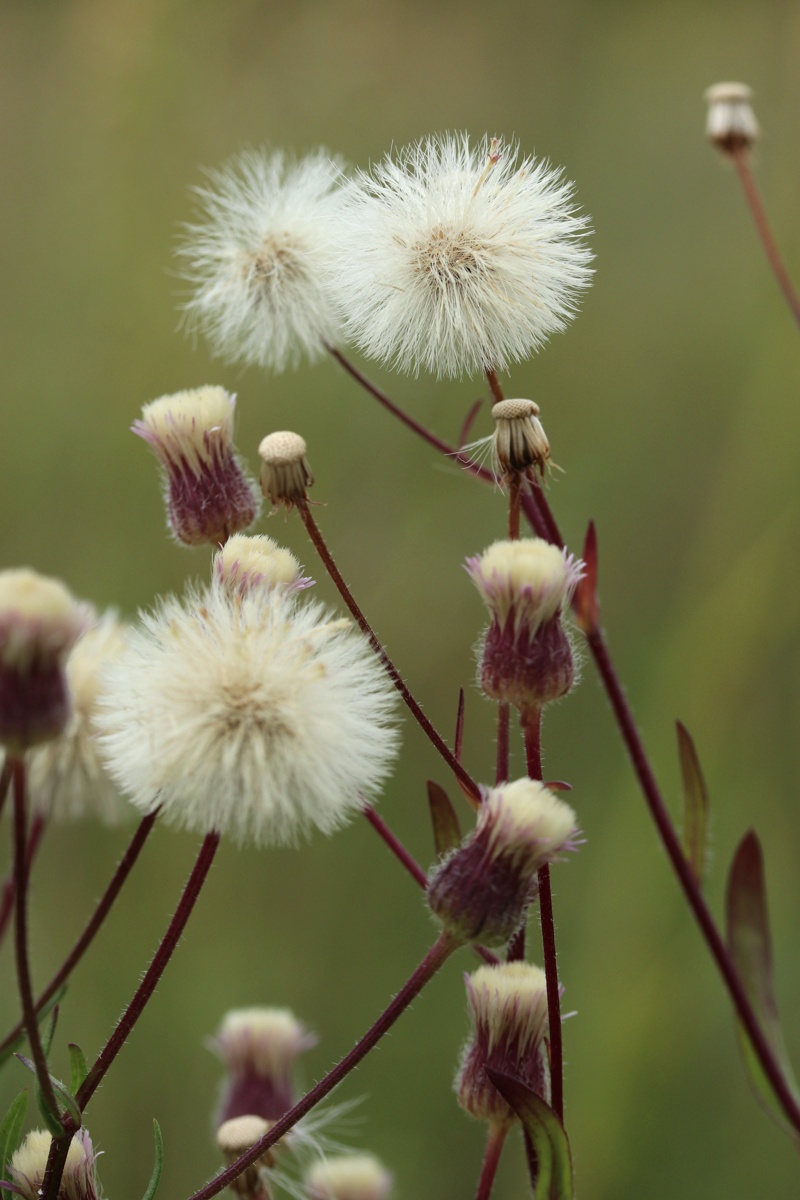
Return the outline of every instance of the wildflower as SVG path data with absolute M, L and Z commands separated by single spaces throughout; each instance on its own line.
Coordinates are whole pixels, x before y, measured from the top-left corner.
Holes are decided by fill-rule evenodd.
M 262 461 L 261 480 L 263 494 L 276 506 L 284 505 L 288 509 L 306 497 L 306 489 L 315 482 L 306 458 L 307 448 L 305 440 L 298 434 L 288 431 L 277 431 L 263 438 L 259 446 L 259 455 Z
M 188 545 L 208 543 L 217 545 L 252 523 L 258 514 L 260 505 L 254 485 L 245 474 L 233 447 L 233 423 L 236 399 L 220 387 L 207 386 L 162 397 L 144 406 L 141 419 L 134 422 L 132 429 L 150 445 L 164 470 L 168 523 L 176 539 Z
M 0 743 L 13 753 L 21 753 L 31 746 L 57 736 L 69 720 L 70 702 L 63 661 L 86 624 L 89 609 L 76 601 L 61 582 L 41 575 L 27 568 L 0 571 Z
M 90 1136 L 85 1129 L 81 1129 L 73 1137 L 69 1148 L 62 1178 L 57 1195 L 57 1200 L 97 1200 L 100 1192 L 95 1170 L 95 1157 Z M 53 1134 L 43 1130 L 34 1130 L 28 1134 L 11 1159 L 9 1167 L 11 1178 L 23 1200 L 41 1200 L 41 1190 Z
M 745 84 L 733 82 L 725 82 L 713 85 L 706 90 L 705 97 L 708 107 L 706 134 L 709 140 L 724 153 L 729 154 L 749 149 L 758 138 L 760 130 L 751 105 L 752 89 Z
M 479 941 L 491 946 L 506 943 L 521 925 L 537 892 L 537 874 L 540 868 L 558 858 L 562 852 L 576 848 L 576 819 L 573 810 L 538 782 L 524 778 L 484 792 L 475 831 L 434 870 L 428 880 L 427 897 L 431 910 L 454 936 L 465 942 Z
M 65 728 L 59 736 L 34 749 L 29 757 L 29 790 L 33 807 L 57 818 L 78 818 L 92 812 L 111 824 L 129 811 L 108 774 L 97 748 L 97 718 L 102 672 L 124 647 L 124 628 L 113 611 L 92 620 L 73 648 L 66 661 L 66 676 L 72 700 L 71 712 Z
M 250 1008 L 229 1011 L 226 1015 L 219 1031 L 211 1044 L 224 1063 L 228 1076 L 218 1115 L 219 1123 L 248 1114 L 275 1121 L 293 1106 L 295 1096 L 292 1080 L 292 1069 L 299 1054 L 316 1044 L 316 1037 L 286 1008 Z
M 218 1147 L 230 1165 L 251 1148 L 269 1131 L 272 1123 L 256 1115 L 243 1115 L 226 1121 L 217 1129 L 216 1138 Z M 253 1200 L 271 1197 L 271 1190 L 264 1176 L 264 1170 L 272 1166 L 274 1162 L 272 1151 L 268 1149 L 265 1154 L 254 1162 L 232 1182 L 231 1187 L 236 1194 Z
M 169 596 L 132 631 L 127 649 L 110 669 L 104 701 L 102 749 L 111 774 L 145 814 L 160 806 L 165 819 L 193 831 L 231 833 L 241 842 L 292 843 L 314 826 L 329 834 L 365 805 L 387 774 L 396 749 L 396 735 L 389 722 L 395 695 L 364 639 L 347 622 L 333 621 L 319 603 L 297 604 L 295 597 L 258 589 L 232 596 L 214 586 L 201 592 L 190 589 L 184 601 Z
M 497 1126 L 509 1126 L 517 1115 L 487 1077 L 487 1068 L 515 1077 L 543 1099 L 549 1100 L 549 1068 L 545 1043 L 548 1032 L 548 1013 L 545 972 L 539 968 L 526 962 L 509 962 L 480 968 L 466 978 L 467 993 L 474 1034 L 464 1051 L 456 1082 L 456 1090 L 460 1106 L 473 1116 Z
M 225 544 L 214 556 L 214 574 L 218 583 L 232 594 L 238 591 L 244 593 L 252 589 L 278 589 L 288 592 L 296 592 L 312 585 L 314 581 L 302 575 L 302 570 L 295 556 L 266 535 L 249 536 L 245 535 L 234 535 Z
M 280 151 L 247 151 L 219 171 L 209 173 L 211 186 L 197 190 L 202 212 L 201 222 L 188 226 L 180 253 L 186 264 L 185 275 L 195 290 L 185 309 L 188 327 L 202 331 L 214 352 L 227 360 L 281 370 L 305 357 L 318 358 L 328 343 L 336 339 L 339 326 L 326 277 L 339 202 L 337 188 L 342 172 L 341 163 L 322 150 L 292 163 Z
M 575 669 L 571 645 L 561 623 L 561 615 L 582 575 L 583 564 L 565 551 L 537 538 L 495 542 L 482 555 L 467 559 L 466 568 L 490 612 L 491 621 L 480 650 L 480 680 L 484 693 L 498 700 L 512 703 L 523 712 L 538 708 L 568 692 L 574 681 Z
M 466 134 L 427 138 L 359 175 L 347 190 L 336 261 L 337 284 L 347 330 L 367 354 L 418 374 L 421 367 L 444 377 L 504 368 L 538 350 L 553 332 L 564 329 L 575 310 L 578 293 L 589 284 L 591 255 L 580 239 L 587 230 L 587 220 L 577 214 L 572 202 L 573 187 L 555 170 L 494 139 L 472 146 Z
M 391 1175 L 377 1158 L 370 1154 L 342 1154 L 323 1158 L 305 1173 L 304 1190 L 310 1200 L 386 1200 L 391 1189 L 392 1181 Z

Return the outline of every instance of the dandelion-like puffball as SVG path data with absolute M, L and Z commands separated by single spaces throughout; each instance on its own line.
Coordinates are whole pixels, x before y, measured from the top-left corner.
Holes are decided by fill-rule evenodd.
M 472 147 L 466 134 L 427 138 L 380 162 L 347 187 L 336 264 L 337 287 L 347 332 L 368 355 L 417 374 L 421 368 L 448 377 L 504 368 L 538 350 L 552 333 L 564 329 L 575 310 L 578 295 L 589 283 L 591 254 L 581 240 L 589 225 L 572 204 L 573 187 L 560 172 L 493 139 Z
M 185 276 L 195 289 L 185 308 L 188 328 L 202 331 L 213 352 L 226 360 L 267 367 L 279 372 L 304 357 L 319 358 L 327 343 L 336 340 L 340 328 L 327 277 L 339 198 L 340 163 L 323 150 L 293 162 L 280 152 L 264 150 L 243 153 L 221 170 L 209 173 L 210 187 L 197 189 L 203 219 L 188 226 L 180 252 L 185 264 Z
M 34 1130 L 29 1133 L 11 1158 L 9 1166 L 10 1176 L 23 1200 L 41 1200 L 44 1176 L 53 1134 L 44 1130 Z M 95 1158 L 91 1139 L 86 1129 L 81 1129 L 72 1138 L 56 1200 L 98 1200 L 99 1188 L 95 1170 Z
M 122 800 L 98 752 L 96 720 L 103 672 L 124 647 L 124 627 L 113 611 L 94 619 L 78 640 L 66 661 L 65 671 L 72 702 L 72 708 L 65 728 L 59 736 L 33 749 L 29 756 L 29 794 L 34 808 L 57 819 L 75 819 L 94 814 L 106 823 L 114 823 L 130 813 L 130 806 Z
M 363 637 L 346 621 L 336 620 L 318 603 L 297 604 L 296 597 L 258 589 L 232 596 L 215 585 L 200 593 L 190 590 L 184 601 L 170 596 L 131 633 L 126 650 L 109 672 L 104 700 L 102 749 L 112 775 L 142 813 L 160 808 L 166 820 L 195 832 L 231 834 L 238 842 L 292 843 L 315 827 L 329 834 L 365 806 L 388 774 L 398 742 L 391 720 L 395 694 Z

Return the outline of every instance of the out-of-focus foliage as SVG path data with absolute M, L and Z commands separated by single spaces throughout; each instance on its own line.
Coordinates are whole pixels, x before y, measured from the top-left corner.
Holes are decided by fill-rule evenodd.
M 657 768 L 679 814 L 681 789 L 673 720 L 682 719 L 696 742 L 712 800 L 713 848 L 707 891 L 719 913 L 727 864 L 746 827 L 755 823 L 766 855 L 778 994 L 790 1049 L 800 1050 L 800 1012 L 798 755 L 800 340 L 759 252 L 735 178 L 703 142 L 703 88 L 722 77 L 752 84 L 764 135 L 755 164 L 780 243 L 800 276 L 798 10 L 777 1 L 669 5 L 391 0 L 230 0 L 9 0 L 0 11 L 2 438 L 2 566 L 24 563 L 64 578 L 75 593 L 128 612 L 208 568 L 208 555 L 180 550 L 167 540 L 153 461 L 127 429 L 147 399 L 209 381 L 239 392 L 238 446 L 251 462 L 265 432 L 294 427 L 308 440 L 320 522 L 352 587 L 431 717 L 452 737 L 459 685 L 467 686 L 466 763 L 482 779 L 493 772 L 492 711 L 475 691 L 472 651 L 484 614 L 460 563 L 503 533 L 504 501 L 425 449 L 359 392 L 332 362 L 277 377 L 220 366 L 176 331 L 180 284 L 172 255 L 180 223 L 193 217 L 189 187 L 247 143 L 329 148 L 364 166 L 395 145 L 447 128 L 509 135 L 565 168 L 595 226 L 596 281 L 574 326 L 507 380 L 507 395 L 535 398 L 559 465 L 550 498 L 576 551 L 590 516 L 598 523 L 603 620 Z M 796 1192 L 797 1154 L 757 1107 L 740 1067 L 728 1005 L 647 820 L 590 664 L 581 687 L 545 721 L 546 775 L 569 780 L 588 844 L 553 878 L 565 1001 L 566 1105 L 579 1194 L 599 1200 L 782 1196 Z M 202 1044 L 228 1007 L 265 1003 L 291 1006 L 322 1038 L 305 1065 L 309 1083 L 350 1046 L 421 957 L 433 933 L 418 893 L 365 823 L 296 851 L 240 852 L 225 846 L 172 967 L 89 1113 L 108 1197 L 143 1193 L 152 1163 L 152 1117 L 165 1134 L 164 1195 L 179 1200 L 218 1166 L 209 1130 L 219 1067 Z M 397 1175 L 399 1195 L 459 1200 L 475 1186 L 484 1136 L 455 1106 L 450 1083 L 466 1025 L 462 958 L 451 963 L 337 1098 L 367 1096 L 344 1140 L 377 1152 Z M 68 1041 L 78 1042 L 92 1061 L 159 939 L 196 849 L 193 838 L 157 828 L 117 909 L 63 1001 L 52 1070 L 66 1078 Z M 31 928 L 36 979 L 48 977 L 105 884 L 128 835 L 73 826 L 48 832 L 34 876 Z M 434 859 L 424 780 L 451 781 L 407 720 L 407 752 L 380 809 L 423 864 Z M 415 381 L 369 369 L 398 399 L 452 439 L 483 384 Z M 275 516 L 261 524 L 320 574 L 299 522 Z M 523 1156 L 511 1145 L 496 1186 L 498 1198 L 521 1194 Z M 2 1026 L 16 1018 L 11 958 L 3 949 Z M 12 1062 L 0 1085 L 6 1107 L 26 1078 Z M 489 432 L 485 410 L 473 436 Z

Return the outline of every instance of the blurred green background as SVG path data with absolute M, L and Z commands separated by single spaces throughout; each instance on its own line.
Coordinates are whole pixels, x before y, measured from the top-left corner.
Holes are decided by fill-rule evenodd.
M 511 136 L 565 168 L 595 226 L 596 281 L 573 328 L 506 380 L 507 393 L 536 399 L 560 466 L 550 499 L 576 551 L 590 517 L 599 525 L 603 611 L 610 641 L 662 783 L 678 811 L 674 718 L 687 723 L 700 750 L 714 802 L 714 863 L 708 891 L 718 913 L 731 853 L 753 823 L 765 844 L 780 997 L 790 1047 L 800 1052 L 798 740 L 800 341 L 756 242 L 735 177 L 704 143 L 704 87 L 725 78 L 752 84 L 764 133 L 756 166 L 780 243 L 800 276 L 798 123 L 800 118 L 800 8 L 785 1 L 694 3 L 366 0 L 182 0 L 7 0 L 0 9 L 0 177 L 3 565 L 29 564 L 65 579 L 78 594 L 129 613 L 207 568 L 207 555 L 178 550 L 166 537 L 154 462 L 127 429 L 146 400 L 211 381 L 239 392 L 238 445 L 253 462 L 258 439 L 273 428 L 297 428 L 309 441 L 321 524 L 356 594 L 432 719 L 451 736 L 459 684 L 467 688 L 467 766 L 484 780 L 493 770 L 492 711 L 475 690 L 472 652 L 483 611 L 460 563 L 503 532 L 504 502 L 414 441 L 329 362 L 278 377 L 220 366 L 178 332 L 177 232 L 193 212 L 189 188 L 243 145 L 327 146 L 360 165 L 428 132 L 454 129 Z M 800 1194 L 797 1154 L 756 1105 L 738 1062 L 728 1003 L 676 887 L 634 784 L 590 663 L 581 688 L 545 722 L 546 774 L 571 780 L 587 846 L 554 876 L 559 951 L 566 996 L 567 1113 L 582 1200 L 790 1197 Z M 321 1035 L 303 1066 L 309 1084 L 348 1049 L 421 957 L 433 934 L 419 895 L 363 821 L 293 852 L 222 852 L 171 970 L 89 1112 L 109 1200 L 142 1195 L 151 1167 L 151 1117 L 160 1119 L 166 1141 L 165 1200 L 189 1195 L 218 1167 L 209 1126 L 220 1071 L 203 1043 L 230 1006 L 288 1004 Z M 484 1135 L 455 1107 L 450 1084 L 466 1026 L 461 972 L 473 966 L 467 953 L 451 963 L 337 1098 L 365 1097 L 343 1138 L 379 1154 L 396 1174 L 398 1196 L 461 1200 L 475 1189 Z M 78 1041 L 90 1057 L 99 1049 L 156 945 L 196 851 L 196 839 L 158 828 L 135 876 L 64 1002 L 55 1064 L 65 1071 L 65 1042 Z M 47 834 L 34 879 L 32 926 L 35 978 L 49 976 L 102 889 L 130 833 L 74 826 Z M 380 809 L 422 863 L 432 859 L 423 781 L 446 772 L 406 720 L 407 752 Z M 482 384 L 394 378 L 370 364 L 368 370 L 417 415 L 452 440 Z M 515 1143 L 503 1162 L 496 1197 L 523 1195 L 521 1155 Z M 262 522 L 317 571 L 297 520 Z M 4 949 L 0 1008 L 4 1027 L 16 1014 L 11 960 Z M 9 1066 L 0 1089 L 6 1101 L 24 1083 L 24 1070 Z

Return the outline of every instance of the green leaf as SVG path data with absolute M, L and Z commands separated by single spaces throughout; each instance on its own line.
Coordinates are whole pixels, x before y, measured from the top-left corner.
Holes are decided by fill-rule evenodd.
M 19 1145 L 28 1103 L 28 1093 L 25 1089 L 13 1101 L 0 1126 L 0 1177 L 7 1178 L 7 1168 L 15 1151 Z M 0 1190 L 0 1200 L 16 1200 L 15 1196 L 5 1189 Z
M 36 1067 L 33 1061 L 21 1054 L 16 1054 L 17 1059 L 33 1074 L 36 1079 L 35 1093 L 40 1112 L 50 1131 L 55 1136 L 63 1136 L 64 1130 L 60 1121 L 60 1114 L 51 1114 L 44 1097 L 39 1086 Z M 67 1114 L 79 1127 L 82 1123 L 81 1111 L 75 1098 L 60 1080 L 48 1073 L 49 1078 L 56 1098 L 61 1101 Z
M 676 727 L 684 797 L 683 852 L 698 884 L 702 884 L 707 865 L 708 852 L 709 799 L 706 785 L 693 739 L 681 722 L 677 722 Z
M 778 1063 L 785 1082 L 799 1104 L 800 1094 L 784 1043 L 774 989 L 771 942 L 762 852 L 756 833 L 751 830 L 745 835 L 736 851 L 729 874 L 726 901 L 728 948 L 751 1004 Z M 745 1066 L 754 1089 L 769 1113 L 784 1130 L 791 1131 L 781 1112 L 772 1087 L 763 1070 L 747 1034 L 741 1024 L 737 1022 L 737 1032 Z
M 434 839 L 437 857 L 441 857 L 449 851 L 459 845 L 461 841 L 461 832 L 457 815 L 447 794 L 442 787 L 430 779 L 427 783 L 428 799 L 433 827 Z
M 59 1004 L 54 1004 L 52 1011 L 47 1027 L 41 1032 L 41 1040 L 42 1048 L 45 1058 L 49 1056 L 53 1041 L 58 1020 L 59 1012 Z
M 88 1073 L 88 1066 L 84 1055 L 80 1047 L 74 1043 L 68 1043 L 68 1047 L 71 1068 L 70 1075 L 70 1090 L 73 1095 L 77 1094 Z
M 67 985 L 63 984 L 41 1009 L 37 1015 L 37 1020 L 40 1025 L 60 1002 L 67 990 Z M 26 1040 L 26 1031 L 22 1028 L 19 1033 L 13 1040 L 0 1054 L 0 1068 L 13 1056 L 17 1048 Z
M 551 1108 L 529 1088 L 517 1079 L 487 1068 L 487 1073 L 493 1084 L 515 1111 L 532 1143 L 538 1163 L 538 1173 L 536 1183 L 535 1200 L 574 1200 L 573 1171 L 568 1139 L 561 1123 Z
M 152 1174 L 146 1190 L 142 1200 L 152 1200 L 156 1193 L 162 1172 L 163 1164 L 163 1140 L 158 1121 L 153 1119 L 155 1147 L 155 1160 Z

